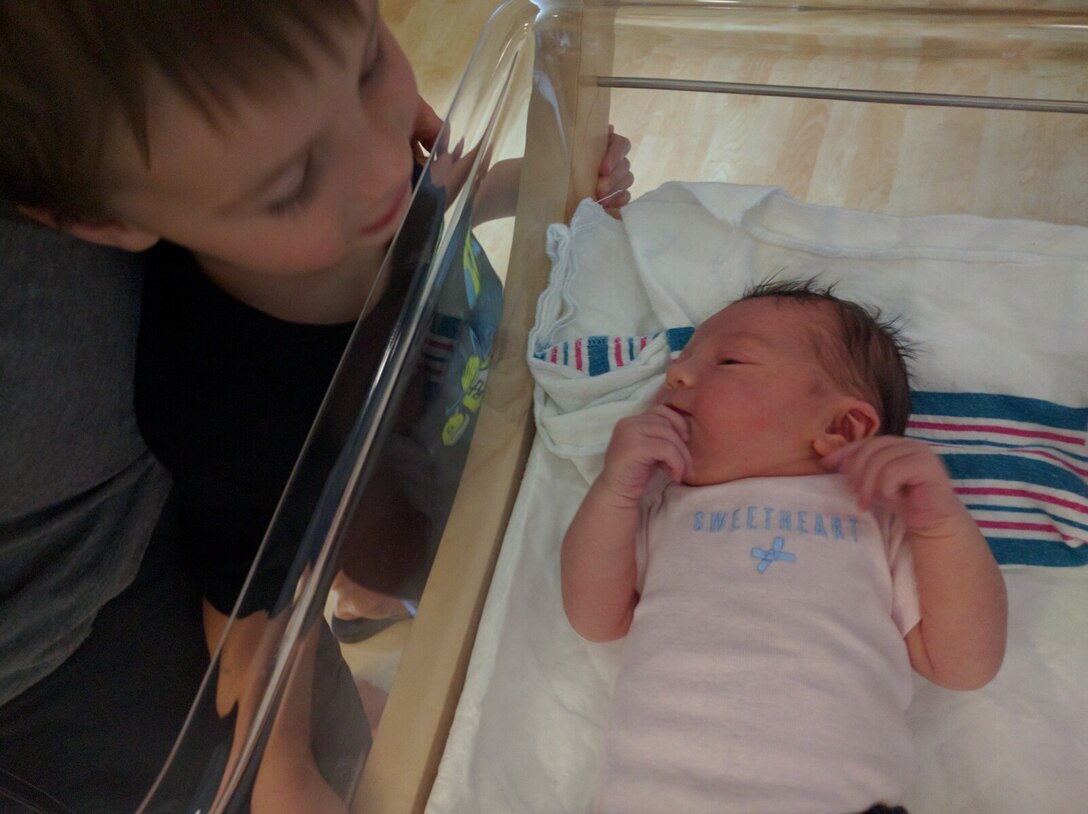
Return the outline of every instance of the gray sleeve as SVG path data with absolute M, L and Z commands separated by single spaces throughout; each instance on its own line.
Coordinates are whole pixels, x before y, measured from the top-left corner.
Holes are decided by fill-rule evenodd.
M 87 244 L 39 225 L 0 218 L 0 277 L 4 289 L 0 302 L 0 493 L 0 521 L 41 509 L 116 475 L 144 452 L 133 410 L 133 380 L 139 315 L 141 278 L 138 256 Z
M 169 477 L 147 450 L 138 431 L 133 405 L 133 383 L 140 308 L 141 272 L 139 257 L 91 245 L 30 222 L 0 217 L 0 459 L 0 630 L 0 704 L 53 669 L 86 637 L 98 608 L 132 581 L 170 488 Z

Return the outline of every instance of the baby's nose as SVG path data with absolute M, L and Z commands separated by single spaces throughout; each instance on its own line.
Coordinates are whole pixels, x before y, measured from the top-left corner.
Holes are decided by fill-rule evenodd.
M 670 364 L 666 374 L 666 385 L 670 388 L 675 389 L 683 387 L 691 387 L 695 381 L 694 367 L 685 361 L 675 360 Z

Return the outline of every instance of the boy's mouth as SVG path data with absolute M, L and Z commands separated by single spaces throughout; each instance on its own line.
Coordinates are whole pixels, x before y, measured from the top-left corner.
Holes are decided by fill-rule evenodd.
M 404 209 L 411 192 L 411 185 L 407 184 L 401 191 L 395 200 L 386 211 L 381 214 L 378 219 L 360 229 L 359 234 L 363 236 L 368 236 L 383 232 L 396 222 Z

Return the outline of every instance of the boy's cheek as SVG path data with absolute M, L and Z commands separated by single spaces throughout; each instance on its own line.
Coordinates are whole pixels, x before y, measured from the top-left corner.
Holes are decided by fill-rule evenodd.
M 286 275 L 319 271 L 336 265 L 346 256 L 348 249 L 344 241 L 342 231 L 325 227 L 312 230 L 304 234 L 286 231 L 271 237 L 264 245 L 264 252 L 270 272 Z

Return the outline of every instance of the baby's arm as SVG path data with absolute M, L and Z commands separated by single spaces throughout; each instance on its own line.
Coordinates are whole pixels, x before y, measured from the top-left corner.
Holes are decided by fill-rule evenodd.
M 956 496 L 947 473 L 936 454 L 923 442 L 894 436 L 880 436 L 852 444 L 826 457 L 825 464 L 842 473 L 864 509 L 876 501 L 901 515 L 907 527 L 907 542 L 912 548 L 922 621 L 905 636 L 911 663 L 920 674 L 945 688 L 965 690 L 981 688 L 995 676 L 1003 659 L 1006 639 L 1007 603 L 1005 584 L 987 543 L 965 507 Z
M 691 471 L 691 460 L 687 445 L 688 426 L 674 410 L 658 405 L 639 415 L 622 420 L 615 427 L 605 458 L 604 468 L 587 493 L 565 536 L 561 557 L 561 577 L 564 608 L 572 626 L 583 638 L 600 642 L 612 640 L 626 635 L 638 599 L 635 545 L 639 521 L 639 503 L 658 468 L 663 468 L 676 480 L 681 480 Z

